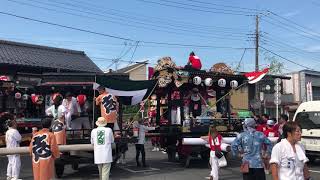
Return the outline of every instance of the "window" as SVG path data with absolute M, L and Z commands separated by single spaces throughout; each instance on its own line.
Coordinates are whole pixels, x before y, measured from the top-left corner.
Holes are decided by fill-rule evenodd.
M 316 112 L 301 112 L 297 114 L 295 121 L 296 121 L 300 124 L 303 129 L 311 129 L 320 128 L 320 110 L 318 113 L 318 111 Z

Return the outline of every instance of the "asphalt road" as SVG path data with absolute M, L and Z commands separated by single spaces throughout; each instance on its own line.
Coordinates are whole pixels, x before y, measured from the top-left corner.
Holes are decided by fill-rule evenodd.
M 136 180 L 146 179 L 159 180 L 202 180 L 207 179 L 210 170 L 208 167 L 208 163 L 200 159 L 201 158 L 191 160 L 189 169 L 182 167 L 181 164 L 167 161 L 167 155 L 160 152 L 151 152 L 151 148 L 150 144 L 146 144 L 146 152 L 148 168 L 139 168 L 135 166 L 135 150 L 133 145 L 129 146 L 129 151 L 127 154 L 127 162 L 124 166 L 119 164 L 112 169 L 110 179 L 113 180 L 121 180 L 125 179 Z M 96 165 L 84 164 L 79 166 L 79 170 L 73 170 L 70 165 L 66 166 L 64 176 L 60 179 L 79 180 L 88 180 L 86 179 L 98 180 L 98 171 Z M 220 169 L 220 180 L 238 180 L 243 178 L 239 170 L 240 163 L 239 160 L 230 158 L 228 161 L 228 166 Z M 32 171 L 30 156 L 22 156 L 21 178 L 24 180 L 33 180 Z M 312 177 L 315 179 L 320 179 L 320 161 L 309 165 L 312 172 Z M 7 157 L 0 157 L 0 179 L 6 179 L 6 173 Z M 272 179 L 270 175 L 266 175 L 268 180 Z

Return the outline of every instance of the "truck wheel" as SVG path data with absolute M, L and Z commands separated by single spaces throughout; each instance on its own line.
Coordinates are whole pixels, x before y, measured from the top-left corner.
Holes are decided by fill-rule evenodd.
M 187 156 L 186 160 L 185 161 L 184 167 L 187 168 L 188 168 L 190 164 L 191 156 Z
M 78 163 L 74 163 L 73 165 L 72 163 L 72 169 L 74 170 L 78 170 L 79 168 L 79 164 Z
M 61 178 L 64 172 L 64 165 L 62 164 L 56 164 L 55 168 L 57 177 L 60 178 Z

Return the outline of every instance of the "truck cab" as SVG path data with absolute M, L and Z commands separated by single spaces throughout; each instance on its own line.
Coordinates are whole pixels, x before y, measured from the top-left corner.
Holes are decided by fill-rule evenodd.
M 318 157 L 320 157 L 320 101 L 308 101 L 310 102 L 305 102 L 300 105 L 297 110 L 294 116 L 293 121 L 294 121 L 298 122 L 301 126 L 302 130 L 302 137 L 301 142 L 304 146 L 306 150 L 307 155 L 310 160 L 311 161 L 315 160 Z

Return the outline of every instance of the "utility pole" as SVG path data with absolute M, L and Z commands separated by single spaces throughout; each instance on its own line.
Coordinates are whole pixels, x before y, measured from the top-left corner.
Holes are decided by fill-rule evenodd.
M 256 72 L 259 71 L 259 15 L 256 15 L 256 21 L 255 38 L 255 70 Z M 261 105 L 258 112 L 260 113 L 258 114 L 262 114 L 262 105 L 260 97 L 259 86 L 258 82 L 256 83 L 255 84 L 255 98 L 257 103 L 261 104 Z
M 258 71 L 259 69 L 259 17 L 260 16 L 256 15 L 256 23 L 255 38 L 255 52 L 256 50 L 255 59 L 255 71 Z

